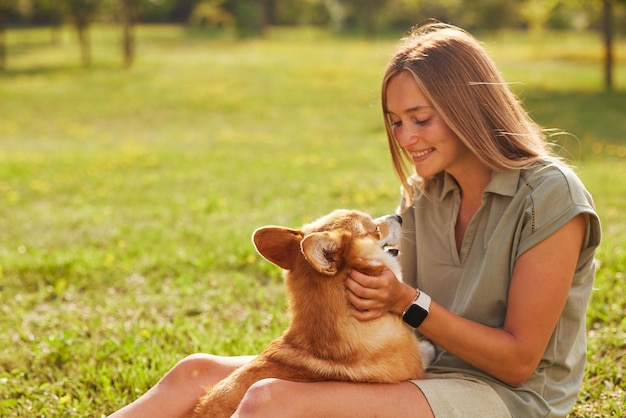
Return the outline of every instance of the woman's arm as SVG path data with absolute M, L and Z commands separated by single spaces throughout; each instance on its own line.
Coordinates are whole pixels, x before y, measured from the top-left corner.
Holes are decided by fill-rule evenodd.
M 552 235 L 520 256 L 515 265 L 510 287 L 505 323 L 502 329 L 493 328 L 459 317 L 433 302 L 428 316 L 419 328 L 420 333 L 461 359 L 513 387 L 523 384 L 531 375 L 538 365 L 564 307 L 575 271 L 577 259 L 582 246 L 588 221 L 586 215 L 579 215 L 570 221 Z M 415 294 L 407 285 L 391 283 L 387 272 L 377 278 L 365 276 L 354 271 L 346 282 L 349 300 L 356 309 L 355 316 L 361 320 L 372 319 L 380 315 L 384 306 L 393 312 L 400 314 Z

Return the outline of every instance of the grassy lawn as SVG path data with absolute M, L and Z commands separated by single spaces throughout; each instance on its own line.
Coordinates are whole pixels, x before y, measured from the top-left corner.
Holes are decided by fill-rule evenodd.
M 8 69 L 0 75 L 0 286 L 3 301 L 0 316 L 0 415 L 4 417 L 33 416 L 104 416 L 142 394 L 180 358 L 197 351 L 231 354 L 255 353 L 282 331 L 287 323 L 281 273 L 257 256 L 249 239 L 254 228 L 268 224 L 298 226 L 341 206 L 381 215 L 395 210 L 399 188 L 391 170 L 379 108 L 379 78 L 396 41 L 339 40 L 317 31 L 273 32 L 271 40 L 237 42 L 171 27 L 142 27 L 139 31 L 138 59 L 132 70 L 121 70 L 115 33 L 99 27 L 93 34 L 93 67 L 81 68 L 73 33 L 63 32 L 61 45 L 51 46 L 47 30 L 9 31 Z M 598 40 L 590 35 L 572 35 L 574 43 L 547 35 L 541 42 L 511 33 L 485 39 L 497 62 L 542 125 L 569 132 L 554 139 L 573 163 L 595 198 L 603 223 L 604 241 L 597 255 L 601 263 L 589 312 L 589 347 L 587 377 L 572 417 L 621 416 L 625 415 L 626 289 L 626 223 L 622 217 L 626 207 L 626 82 L 624 41 L 620 45 L 616 93 L 602 93 Z

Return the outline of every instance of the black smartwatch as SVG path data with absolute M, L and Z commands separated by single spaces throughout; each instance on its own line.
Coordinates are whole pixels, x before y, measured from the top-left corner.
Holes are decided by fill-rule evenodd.
M 403 321 L 412 327 L 415 328 L 419 327 L 429 314 L 429 310 L 431 302 L 431 297 L 420 290 L 415 300 L 411 303 L 403 313 L 402 316 Z

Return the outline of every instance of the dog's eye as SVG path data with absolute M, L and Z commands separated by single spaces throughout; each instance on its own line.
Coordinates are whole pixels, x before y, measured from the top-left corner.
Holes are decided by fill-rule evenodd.
M 375 229 L 376 234 L 379 236 L 381 235 L 380 227 L 377 225 Z

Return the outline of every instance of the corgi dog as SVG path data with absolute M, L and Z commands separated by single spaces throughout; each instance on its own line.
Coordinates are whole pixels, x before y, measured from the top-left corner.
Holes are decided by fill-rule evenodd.
M 398 245 L 401 234 L 401 217 L 390 215 L 375 219 L 362 212 L 350 210 L 337 210 L 299 229 L 276 226 L 261 227 L 253 233 L 253 242 L 258 252 L 267 260 L 283 269 L 289 303 L 290 323 L 283 335 L 274 340 L 253 360 L 207 390 L 196 405 L 192 417 L 229 418 L 235 411 L 249 387 L 263 378 L 274 378 L 302 382 L 329 381 L 362 382 L 397 382 L 422 378 L 423 368 L 419 342 L 411 328 L 402 322 L 400 317 L 391 313 L 375 320 L 360 322 L 351 315 L 351 307 L 346 298 L 344 281 L 352 269 L 371 275 L 380 275 L 385 268 L 391 269 L 397 278 L 401 278 L 399 264 L 393 252 L 386 249 Z

